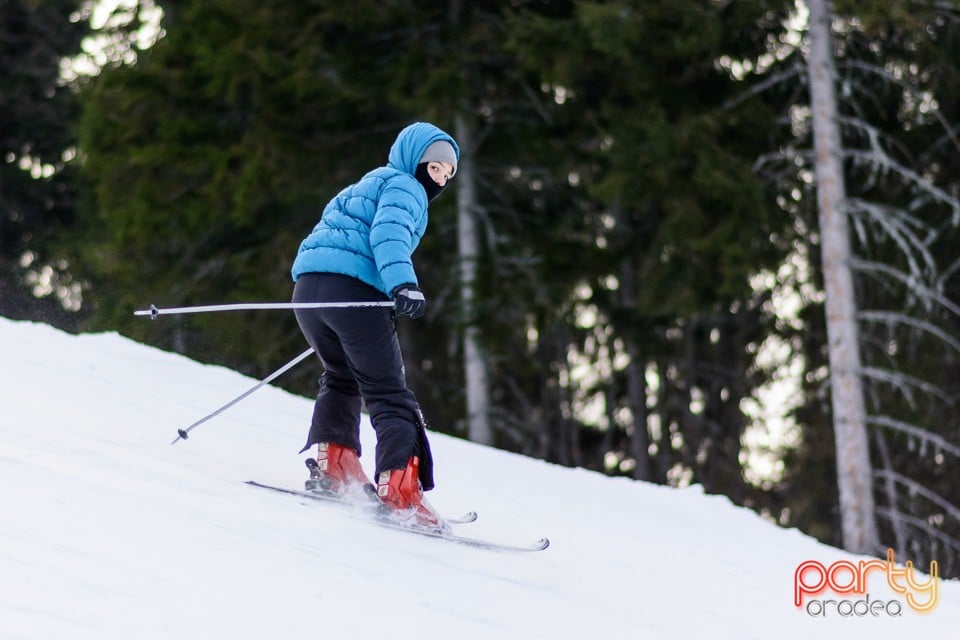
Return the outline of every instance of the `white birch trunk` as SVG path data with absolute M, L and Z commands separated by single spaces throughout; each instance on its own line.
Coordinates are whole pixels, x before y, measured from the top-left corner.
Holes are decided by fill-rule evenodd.
M 815 163 L 825 297 L 825 307 L 831 383 L 831 393 L 836 449 L 841 523 L 844 548 L 859 553 L 876 553 L 879 549 L 872 485 L 872 468 L 870 462 L 866 418 L 862 385 L 855 294 L 850 262 L 851 254 L 849 223 L 844 209 L 845 189 L 834 82 L 834 63 L 831 39 L 832 9 L 829 0 L 807 0 L 810 16 L 810 39 L 809 72 L 814 139 Z
M 463 346 L 468 438 L 472 441 L 488 445 L 493 445 L 493 435 L 489 417 L 489 393 L 487 365 L 480 342 L 480 332 L 475 319 L 476 276 L 480 244 L 475 214 L 477 210 L 476 187 L 471 158 L 472 150 L 471 133 L 460 114 L 455 118 L 455 136 L 462 151 L 456 177 L 458 217 L 458 240 L 460 289 L 463 314 Z

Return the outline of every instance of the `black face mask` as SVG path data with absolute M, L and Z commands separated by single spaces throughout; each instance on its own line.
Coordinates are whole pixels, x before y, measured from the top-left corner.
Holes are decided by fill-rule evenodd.
M 427 168 L 428 163 L 420 163 L 416 168 L 415 177 L 424 188 L 429 202 L 438 196 L 444 189 L 446 185 L 442 186 L 438 184 L 429 176 Z

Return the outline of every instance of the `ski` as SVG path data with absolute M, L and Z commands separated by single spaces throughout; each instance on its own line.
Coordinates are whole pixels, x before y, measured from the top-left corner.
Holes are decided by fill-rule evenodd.
M 277 492 L 318 501 L 327 502 L 359 508 L 369 517 L 372 522 L 382 527 L 446 541 L 456 544 L 486 550 L 510 552 L 533 552 L 545 550 L 550 544 L 546 537 L 527 545 L 521 545 L 502 543 L 464 536 L 453 533 L 421 528 L 400 523 L 380 515 L 379 504 L 372 500 L 368 503 L 352 502 L 334 496 L 280 487 L 249 480 L 245 484 Z M 476 512 L 469 512 L 460 518 L 445 520 L 451 524 L 460 524 L 472 522 L 478 518 Z
M 389 519 L 378 517 L 373 521 L 382 527 L 446 541 L 452 543 L 479 549 L 506 552 L 534 552 L 546 550 L 550 543 L 548 538 L 542 538 L 530 544 L 516 544 L 502 543 L 465 536 L 447 532 L 425 529 L 396 522 Z
M 252 480 L 244 482 L 247 484 L 305 498 L 316 501 L 333 503 L 356 508 L 366 511 L 370 511 L 372 516 L 378 509 L 381 503 L 373 497 L 367 502 L 351 501 L 335 495 L 309 491 L 292 489 L 264 484 Z M 478 514 L 474 511 L 470 511 L 457 518 L 444 518 L 445 521 L 451 524 L 466 524 L 474 522 L 478 519 Z

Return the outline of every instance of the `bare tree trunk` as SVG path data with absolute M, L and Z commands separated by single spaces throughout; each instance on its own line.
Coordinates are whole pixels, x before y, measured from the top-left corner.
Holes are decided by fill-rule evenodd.
M 628 404 L 633 418 L 633 429 L 630 435 L 630 453 L 636 464 L 632 475 L 634 479 L 646 481 L 653 480 L 652 467 L 649 453 L 648 414 L 646 403 L 646 385 L 645 372 L 646 364 L 642 348 L 636 332 L 629 332 L 623 337 L 630 360 L 626 370 Z M 633 255 L 628 255 L 621 262 L 620 268 L 621 284 L 621 302 L 622 306 L 635 312 L 637 307 L 636 261 Z
M 652 464 L 649 452 L 650 443 L 648 433 L 648 412 L 646 404 L 646 395 L 647 389 L 645 375 L 645 364 L 642 350 L 634 337 L 630 337 L 627 341 L 627 351 L 630 357 L 627 373 L 627 380 L 628 400 L 634 420 L 633 429 L 630 439 L 630 452 L 636 463 L 632 476 L 635 480 L 653 481 Z
M 844 206 L 846 198 L 834 81 L 834 63 L 831 40 L 832 7 L 829 0 L 807 0 L 810 16 L 810 36 L 809 73 L 812 108 L 816 176 L 825 296 L 825 306 L 831 382 L 831 392 L 843 544 L 847 550 L 859 553 L 875 553 L 880 549 L 872 488 L 872 476 L 862 383 L 854 285 L 850 264 L 851 250 L 848 219 Z
M 457 171 L 458 246 L 460 270 L 460 286 L 463 317 L 463 341 L 468 437 L 472 441 L 488 445 L 493 445 L 493 435 L 489 417 L 489 391 L 487 365 L 480 342 L 480 331 L 476 323 L 475 286 L 480 243 L 475 216 L 477 208 L 475 181 L 471 159 L 473 151 L 470 130 L 459 113 L 455 120 L 455 136 L 461 148 L 461 157 Z

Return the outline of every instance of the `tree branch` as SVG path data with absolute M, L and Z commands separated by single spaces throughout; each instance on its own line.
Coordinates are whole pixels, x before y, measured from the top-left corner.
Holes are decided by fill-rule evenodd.
M 960 551 L 960 541 L 944 533 L 940 530 L 935 528 L 925 521 L 899 512 L 892 509 L 888 509 L 883 507 L 878 507 L 875 512 L 881 516 L 891 519 L 896 519 L 913 527 L 920 530 L 930 537 L 938 540 L 946 546 Z
M 941 399 L 944 403 L 951 407 L 955 405 L 955 400 L 940 388 L 919 378 L 898 372 L 871 367 L 864 367 L 860 370 L 863 376 L 870 379 L 888 383 L 892 386 L 896 387 L 910 404 L 915 409 L 913 396 L 908 387 L 913 387 Z
M 932 323 L 918 319 L 903 313 L 888 311 L 863 311 L 858 313 L 858 319 L 870 322 L 884 322 L 889 325 L 898 324 L 905 324 L 916 328 L 931 334 L 935 336 L 960 354 L 960 342 L 948 333 Z
M 844 152 L 845 157 L 864 162 L 877 164 L 899 175 L 912 185 L 927 194 L 930 200 L 941 203 L 949 208 L 952 213 L 950 220 L 950 226 L 960 226 L 960 201 L 919 174 L 896 161 L 888 155 L 881 148 L 872 145 L 871 150 L 846 148 Z M 854 121 L 862 127 L 869 128 L 860 121 Z M 846 119 L 848 124 L 852 123 L 850 119 Z M 928 239 L 928 244 L 933 239 Z
M 950 503 L 937 494 L 924 487 L 912 479 L 891 470 L 878 470 L 874 472 L 874 476 L 879 479 L 888 480 L 902 484 L 912 493 L 919 495 L 932 502 L 942 509 L 951 517 L 960 521 L 960 509 Z
M 730 110 L 754 96 L 759 94 L 774 86 L 785 82 L 799 75 L 804 81 L 805 65 L 797 62 L 789 68 L 781 72 L 772 75 L 762 81 L 752 85 L 748 90 L 724 102 L 721 106 L 721 110 Z
M 935 260 L 928 248 L 928 244 L 920 239 L 911 227 L 921 230 L 929 228 L 922 220 L 900 209 L 855 198 L 847 198 L 845 205 L 847 211 L 854 214 L 859 213 L 866 214 L 867 219 L 879 227 L 899 246 L 909 265 L 911 275 L 920 278 L 923 273 L 932 274 L 936 272 Z M 924 264 L 924 269 L 919 265 L 917 253 Z M 862 242 L 866 245 L 866 238 L 861 238 Z
M 900 432 L 923 441 L 931 443 L 937 448 L 960 459 L 960 447 L 949 442 L 945 438 L 920 427 L 903 422 L 887 416 L 867 416 L 867 423 Z
M 859 272 L 877 275 L 886 275 L 900 282 L 912 292 L 930 300 L 937 302 L 956 316 L 960 317 L 960 306 L 948 299 L 945 295 L 926 286 L 913 277 L 891 266 L 871 261 L 867 261 L 851 257 L 850 266 Z

